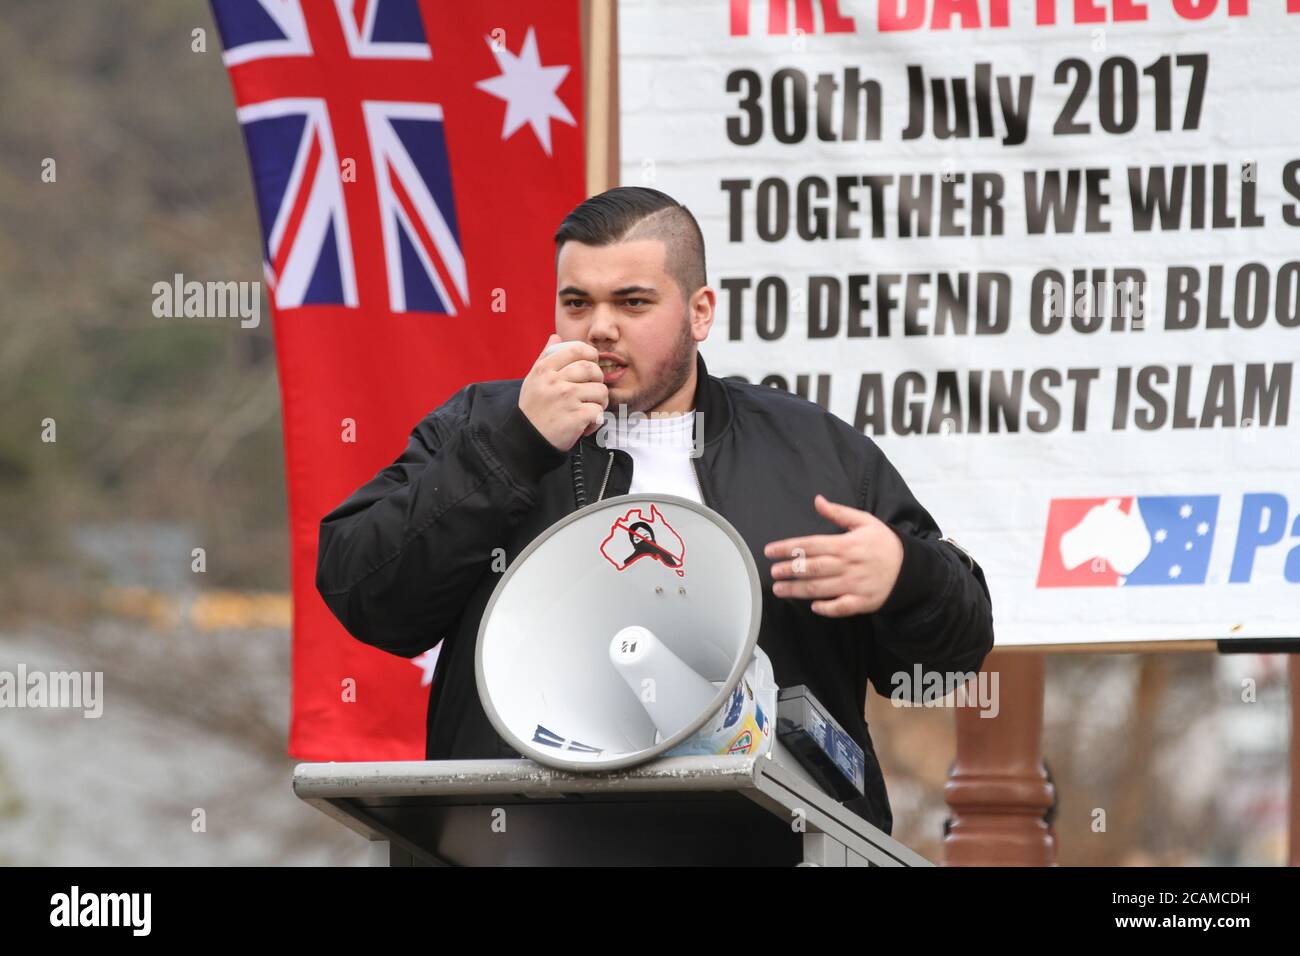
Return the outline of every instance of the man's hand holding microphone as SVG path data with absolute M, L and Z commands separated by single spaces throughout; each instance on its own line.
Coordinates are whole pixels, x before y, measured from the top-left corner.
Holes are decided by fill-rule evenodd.
M 601 426 L 609 400 L 609 389 L 604 383 L 604 374 L 598 364 L 599 350 L 584 342 L 563 340 L 553 333 L 542 352 L 523 381 L 518 402 L 520 409 L 538 431 L 558 450 L 567 451 L 582 437 L 592 434 Z

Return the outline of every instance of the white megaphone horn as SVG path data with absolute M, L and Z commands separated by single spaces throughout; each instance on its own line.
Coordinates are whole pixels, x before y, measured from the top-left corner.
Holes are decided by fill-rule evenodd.
M 523 756 L 560 769 L 603 770 L 632 766 L 668 752 L 695 734 L 728 705 L 754 655 L 761 616 L 761 587 L 751 551 L 737 531 L 718 514 L 688 499 L 667 495 L 627 495 L 592 504 L 560 520 L 530 543 L 507 569 L 489 601 L 479 628 L 475 674 L 484 710 L 501 737 Z

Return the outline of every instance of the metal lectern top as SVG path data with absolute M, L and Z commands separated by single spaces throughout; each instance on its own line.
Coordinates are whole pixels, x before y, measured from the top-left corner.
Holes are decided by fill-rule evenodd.
M 307 763 L 296 766 L 292 784 L 296 796 L 372 841 L 373 863 L 399 865 L 735 865 L 932 866 L 929 862 L 820 791 L 803 774 L 768 756 L 688 756 L 664 758 L 626 770 L 594 773 L 561 772 L 526 759 L 436 761 Z

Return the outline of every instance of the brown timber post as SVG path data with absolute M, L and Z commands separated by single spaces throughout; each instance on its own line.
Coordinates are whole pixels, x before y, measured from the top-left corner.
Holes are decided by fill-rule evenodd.
M 1050 866 L 1056 863 L 1056 840 L 1044 817 L 1054 800 L 1054 789 L 1048 781 L 1042 758 L 1042 734 L 1045 670 L 1045 654 L 996 650 L 985 659 L 984 671 L 998 671 L 999 711 L 995 718 L 982 717 L 980 709 L 968 706 L 955 708 L 957 755 L 944 792 L 952 813 L 951 824 L 944 840 L 944 865 Z

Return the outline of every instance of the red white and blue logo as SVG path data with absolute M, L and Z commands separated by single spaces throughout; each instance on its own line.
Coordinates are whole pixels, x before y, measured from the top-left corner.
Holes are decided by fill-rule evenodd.
M 1219 495 L 1193 495 L 1055 499 L 1051 500 L 1037 587 L 1101 587 L 1145 585 L 1194 585 L 1206 582 L 1219 507 Z

